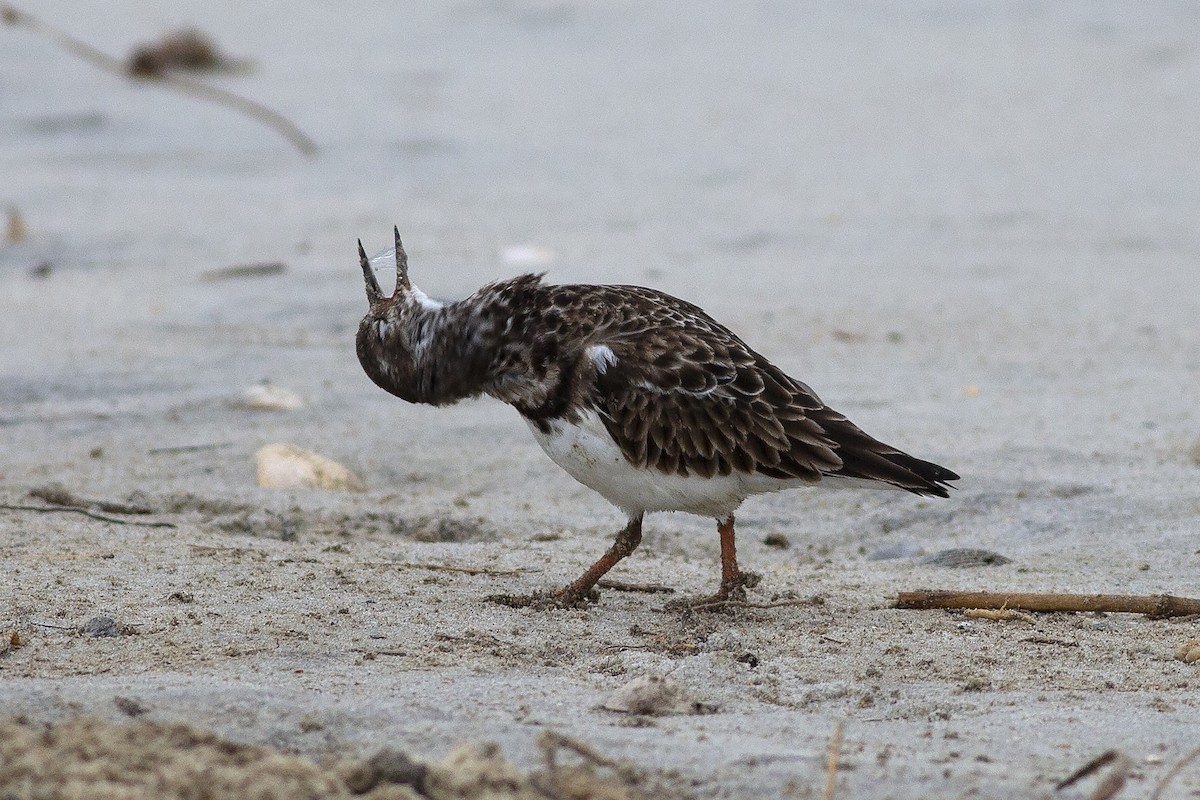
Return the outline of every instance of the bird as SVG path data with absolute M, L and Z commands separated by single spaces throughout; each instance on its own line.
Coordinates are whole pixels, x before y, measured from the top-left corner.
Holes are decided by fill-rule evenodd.
M 822 401 L 808 385 L 788 375 L 696 305 L 663 292 L 634 285 L 547 284 L 542 274 L 527 274 L 486 284 L 466 298 L 448 303 L 429 297 L 410 281 L 406 255 L 397 226 L 395 233 L 395 288 L 386 296 L 359 239 L 358 250 L 369 306 L 356 331 L 356 354 L 365 373 L 378 387 L 407 402 L 443 406 L 484 394 L 515 407 L 545 454 L 563 470 L 625 513 L 627 520 L 608 550 L 577 579 L 541 599 L 549 606 L 574 607 L 597 601 L 596 584 L 613 566 L 637 550 L 646 513 L 679 511 L 715 519 L 720 543 L 721 575 L 718 591 L 701 604 L 716 605 L 744 600 L 754 575 L 738 568 L 735 541 L 735 511 L 750 496 L 806 486 L 852 486 L 901 489 L 916 495 L 946 497 L 958 474 L 878 441 Z

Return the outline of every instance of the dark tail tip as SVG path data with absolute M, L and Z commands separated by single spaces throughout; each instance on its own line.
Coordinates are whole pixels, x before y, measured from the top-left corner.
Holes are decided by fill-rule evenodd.
M 949 497 L 949 489 L 955 488 L 949 483 L 960 479 L 958 474 L 937 464 L 914 457 L 904 453 L 887 454 L 886 458 L 909 473 L 918 480 L 912 481 L 912 485 L 905 484 L 901 487 L 918 495 L 930 495 L 945 498 Z

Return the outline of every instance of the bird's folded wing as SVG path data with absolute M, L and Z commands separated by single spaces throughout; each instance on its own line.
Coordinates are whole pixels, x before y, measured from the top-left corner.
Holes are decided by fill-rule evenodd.
M 737 472 L 791 480 L 815 481 L 843 466 L 836 442 L 812 416 L 825 408 L 812 391 L 783 373 L 731 335 L 717 329 L 700 338 L 685 331 L 657 329 L 653 336 L 621 337 L 603 343 L 612 353 L 595 376 L 592 398 L 607 429 L 631 464 L 673 474 L 709 477 Z

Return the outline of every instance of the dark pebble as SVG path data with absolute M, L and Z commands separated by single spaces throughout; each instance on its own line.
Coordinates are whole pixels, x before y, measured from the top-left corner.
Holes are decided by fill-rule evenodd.
M 920 564 L 951 568 L 962 568 L 986 566 L 997 566 L 1011 563 L 1011 559 L 992 551 L 970 548 L 951 548 L 936 553 L 921 560 Z
M 113 617 L 102 615 L 94 617 L 83 624 L 80 629 L 83 634 L 93 637 L 117 637 L 123 634 L 122 628 Z

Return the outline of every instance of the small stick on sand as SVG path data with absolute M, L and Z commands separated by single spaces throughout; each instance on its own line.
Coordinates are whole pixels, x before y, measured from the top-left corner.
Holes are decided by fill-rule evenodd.
M 1156 786 L 1149 800 L 1158 800 L 1167 786 L 1187 765 L 1200 756 L 1200 748 L 1197 748 L 1184 756 L 1172 766 L 1172 767 Z
M 1044 636 L 1032 636 L 1020 640 L 1021 642 L 1035 644 L 1052 645 L 1066 647 L 1079 647 L 1079 643 L 1075 641 L 1061 639 L 1059 638 Z
M 131 515 L 145 515 L 154 513 L 154 509 L 146 506 L 99 499 L 89 499 L 73 493 L 58 485 L 47 485 L 49 486 L 36 487 L 28 492 L 28 496 L 42 501 L 52 506 L 73 507 L 94 509 L 105 513 Z
M 1166 595 L 1092 595 L 1057 593 L 1012 593 L 937 591 L 923 590 L 899 593 L 895 607 L 901 609 L 1016 609 L 1039 612 L 1107 612 L 1143 614 L 1153 618 L 1162 618 L 1200 614 L 1200 600 Z
M 148 449 L 146 453 L 154 455 L 198 452 L 208 450 L 224 448 L 232 446 L 233 442 L 221 442 L 214 443 L 183 445 L 158 447 Z
M 71 506 L 39 506 L 8 504 L 0 504 L 0 509 L 14 511 L 26 511 L 44 513 L 77 513 L 96 520 L 117 524 L 156 528 L 176 528 L 175 524 L 167 522 L 151 522 L 121 519 L 93 512 L 86 508 Z
M 1114 765 L 1108 776 L 1101 780 L 1089 796 L 1087 800 L 1109 800 L 1117 795 L 1124 786 L 1130 771 L 1130 760 L 1118 750 L 1106 750 L 1055 786 L 1055 791 L 1061 790 L 1098 771 L 1109 764 Z
M 721 600 L 697 604 L 687 607 L 687 611 L 697 611 L 727 608 L 769 609 L 793 606 L 817 605 L 819 603 L 811 598 L 802 598 L 766 603 L 758 603 L 735 600 Z
M 556 756 L 559 750 L 572 751 L 586 762 L 598 767 L 609 769 L 628 786 L 635 786 L 644 782 L 644 776 L 640 770 L 625 762 L 605 757 L 581 741 L 556 732 L 544 731 L 537 740 L 538 747 L 542 750 L 547 769 L 556 788 L 559 781 L 559 767 Z M 553 797 L 564 796 L 557 792 Z
M 237 546 L 213 546 L 207 545 L 189 544 L 188 546 L 193 555 L 204 555 L 227 554 L 238 556 L 248 553 L 261 558 L 265 558 L 268 553 L 264 550 L 256 548 Z
M 245 264 L 210 270 L 201 273 L 200 282 L 217 282 L 226 280 L 277 275 L 286 272 L 286 265 L 282 262 L 262 262 L 258 263 Z
M 972 618 L 986 619 L 993 621 L 1021 621 L 1029 623 L 1035 623 L 1036 619 L 1029 614 L 1006 608 L 1000 609 L 969 609 L 965 612 L 965 616 Z
M 372 567 L 370 566 L 393 567 L 407 569 L 418 569 L 468 574 L 469 575 L 491 575 L 500 576 L 519 575 L 533 573 L 540 570 L 526 568 L 518 569 L 496 569 L 480 567 L 464 567 L 451 565 L 428 563 L 389 561 L 373 561 L 371 562 L 353 562 L 356 566 Z
M 830 740 L 828 751 L 826 767 L 826 777 L 823 795 L 823 800 L 833 800 L 836 787 L 836 773 L 839 766 L 841 745 L 844 725 L 843 721 L 839 720 L 836 725 Z
M 631 583 L 613 580 L 604 579 L 597 582 L 597 587 L 618 591 L 648 593 L 674 593 L 675 589 L 671 587 L 655 584 L 649 584 Z
M 317 151 L 316 144 L 293 123 L 278 113 L 256 102 L 219 88 L 184 77 L 159 73 L 147 75 L 132 72 L 123 62 L 11 5 L 0 2 L 0 18 L 6 24 L 23 26 L 43 36 L 68 51 L 102 70 L 139 81 L 155 83 L 188 95 L 197 96 L 240 112 L 272 128 L 306 157 L 313 157 Z

